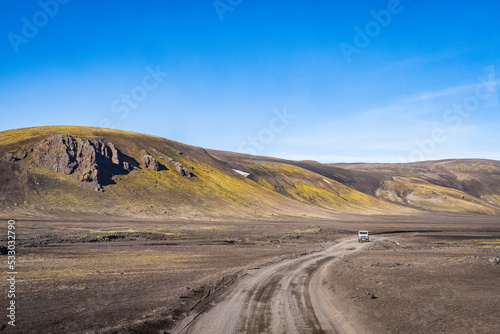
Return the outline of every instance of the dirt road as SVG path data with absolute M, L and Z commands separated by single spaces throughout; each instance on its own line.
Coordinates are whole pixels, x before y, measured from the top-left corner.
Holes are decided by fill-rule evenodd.
M 172 331 L 177 334 L 186 333 L 295 333 L 364 333 L 367 331 L 359 325 L 348 320 L 341 311 L 338 305 L 324 289 L 328 289 L 325 283 L 327 268 L 343 256 L 359 250 L 367 244 L 358 244 L 357 239 L 352 238 L 333 245 L 323 251 L 288 260 L 251 270 L 232 287 L 222 301 L 200 314 L 191 315 L 185 319 Z

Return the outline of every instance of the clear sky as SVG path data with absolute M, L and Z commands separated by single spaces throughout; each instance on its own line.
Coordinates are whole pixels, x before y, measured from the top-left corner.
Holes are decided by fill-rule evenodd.
M 394 162 L 451 158 L 481 158 L 500 159 L 500 111 L 497 87 L 500 80 L 500 4 L 499 0 L 469 1 L 427 1 L 423 0 L 357 1 L 337 0 L 309 1 L 230 0 L 98 1 L 56 0 L 24 1 L 4 0 L 0 5 L 0 130 L 43 125 L 70 125 L 103 126 L 151 134 L 202 147 L 294 159 L 309 159 L 324 162 Z

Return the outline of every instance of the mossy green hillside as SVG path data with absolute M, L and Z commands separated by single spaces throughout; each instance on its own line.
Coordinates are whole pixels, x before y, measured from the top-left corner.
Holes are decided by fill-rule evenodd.
M 397 178 L 396 181 L 392 181 L 386 182 L 379 192 L 379 197 L 389 201 L 398 201 L 403 202 L 415 207 L 428 210 L 453 212 L 468 213 L 480 213 L 493 215 L 500 213 L 499 208 L 485 201 L 457 189 L 435 185 L 417 178 Z
M 29 152 L 19 160 L 9 158 L 0 162 L 0 171 L 5 178 L 0 186 L 0 211 L 17 214 L 28 213 L 33 215 L 70 213 L 81 216 L 86 214 L 111 215 L 119 217 L 252 217 L 298 216 L 329 217 L 339 212 L 396 214 L 415 213 L 425 210 L 469 213 L 500 214 L 500 162 L 487 160 L 448 160 L 407 164 L 348 164 L 332 165 L 309 161 L 291 161 L 280 159 L 245 155 L 228 152 L 210 151 L 159 137 L 120 130 L 86 127 L 63 126 L 16 129 L 0 132 L 0 153 Z M 35 166 L 29 148 L 44 139 L 57 134 L 65 134 L 86 139 L 111 143 L 121 152 L 136 162 L 133 170 L 113 175 L 110 183 L 104 184 L 100 193 L 91 183 L 81 182 L 81 175 L 66 175 Z M 146 153 L 152 156 L 161 164 L 160 170 L 152 170 L 141 164 Z M 192 177 L 178 174 L 179 164 L 191 171 Z M 250 173 L 248 179 L 232 170 L 241 170 Z
M 284 195 L 304 203 L 310 204 L 328 209 L 350 211 L 367 211 L 404 212 L 406 209 L 378 199 L 374 197 L 353 189 L 333 180 L 301 167 L 295 165 L 278 162 L 261 162 L 257 164 L 253 162 L 244 162 L 243 164 L 247 170 L 251 171 L 258 183 L 272 190 L 279 192 Z

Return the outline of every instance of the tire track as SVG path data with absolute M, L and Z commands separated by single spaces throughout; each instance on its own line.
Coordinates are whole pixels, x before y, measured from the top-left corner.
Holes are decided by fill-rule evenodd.
M 356 239 L 350 239 L 339 242 L 320 252 L 315 253 L 269 265 L 258 270 L 251 270 L 232 287 L 221 302 L 202 313 L 190 317 L 181 323 L 173 330 L 173 334 L 196 333 L 286 333 L 297 334 L 310 333 L 314 334 L 343 332 L 355 332 L 354 328 L 341 315 L 340 309 L 330 302 L 325 302 L 320 283 L 320 277 L 326 267 L 343 256 L 361 249 L 366 244 L 358 244 Z

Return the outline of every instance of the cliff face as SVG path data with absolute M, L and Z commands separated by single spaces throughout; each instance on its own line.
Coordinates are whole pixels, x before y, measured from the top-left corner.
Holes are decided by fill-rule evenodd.
M 83 139 L 69 135 L 62 134 L 52 136 L 43 140 L 36 144 L 29 150 L 32 154 L 32 161 L 37 166 L 46 168 L 66 175 L 75 174 L 79 175 L 81 181 L 93 185 L 97 191 L 102 191 L 102 186 L 111 184 L 113 175 L 126 174 L 139 165 L 134 159 L 125 155 L 121 152 L 111 143 L 102 138 L 91 140 Z M 28 155 L 23 153 L 16 155 L 21 156 Z
M 42 167 L 66 175 L 77 175 L 80 182 L 91 186 L 97 191 L 104 191 L 103 187 L 115 183 L 112 178 L 116 175 L 124 175 L 139 167 L 157 172 L 169 169 L 145 150 L 141 150 L 142 157 L 139 162 L 133 158 L 123 153 L 110 141 L 102 137 L 90 140 L 67 134 L 56 134 L 34 143 L 26 148 L 4 154 L 1 160 L 11 163 L 18 163 L 29 160 L 35 167 Z M 191 178 L 196 176 L 193 172 L 194 168 L 190 165 L 186 167 L 154 149 L 157 156 L 169 163 L 180 176 Z

